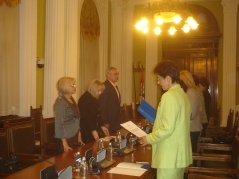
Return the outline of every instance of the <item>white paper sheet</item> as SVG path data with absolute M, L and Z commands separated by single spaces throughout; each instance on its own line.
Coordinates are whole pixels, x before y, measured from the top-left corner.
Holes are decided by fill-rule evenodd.
M 112 139 L 117 137 L 115 136 L 107 136 L 103 138 L 99 138 L 103 141 L 108 142 Z
M 125 175 L 136 176 L 140 176 L 146 171 L 142 170 L 138 170 L 134 169 L 123 168 L 115 167 L 113 168 L 106 173 L 120 174 Z
M 146 136 L 147 134 L 141 129 L 131 121 L 126 122 L 121 124 L 120 125 L 130 132 L 137 136 L 138 137 Z
M 147 170 L 142 168 L 140 168 L 144 165 L 142 164 L 133 163 L 127 162 L 122 162 L 120 163 L 115 167 L 108 171 L 107 173 L 111 173 L 118 174 L 134 176 L 140 176 Z

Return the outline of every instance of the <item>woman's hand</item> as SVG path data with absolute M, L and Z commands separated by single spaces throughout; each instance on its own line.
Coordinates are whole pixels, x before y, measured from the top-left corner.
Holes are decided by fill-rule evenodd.
M 109 136 L 109 132 L 107 128 L 105 126 L 101 126 L 102 131 L 104 132 L 105 136 Z
M 146 139 L 146 136 L 141 137 L 139 139 L 139 143 L 143 146 L 147 145 L 148 143 Z
M 83 141 L 82 142 L 81 131 L 79 129 L 78 136 L 78 143 L 82 145 L 85 145 Z
M 66 139 L 64 138 L 63 137 L 62 142 L 64 150 L 64 152 L 67 152 L 68 150 L 72 150 L 71 146 L 70 148 L 69 146 Z
M 93 133 L 92 134 L 94 138 L 96 141 L 99 140 L 99 136 L 97 131 L 95 130 L 91 132 Z

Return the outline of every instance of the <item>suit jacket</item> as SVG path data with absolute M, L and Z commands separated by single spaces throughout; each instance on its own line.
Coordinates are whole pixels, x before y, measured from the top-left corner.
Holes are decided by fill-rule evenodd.
M 78 107 L 74 99 L 72 97 L 73 104 L 71 104 L 66 100 L 62 94 L 59 94 L 58 98 L 56 100 L 54 105 L 55 125 L 55 137 L 58 138 L 62 139 L 63 138 L 70 138 L 76 135 L 78 132 L 80 128 L 79 126 L 80 116 Z
M 158 106 L 156 117 L 154 125 L 152 132 L 146 136 L 147 141 L 152 145 L 152 168 L 183 168 L 187 166 L 192 163 L 192 153 L 190 137 L 190 123 L 191 107 L 190 102 L 187 95 L 180 86 L 177 84 L 172 87 L 165 93 L 162 96 L 161 101 Z
M 100 134 L 104 133 L 103 132 L 100 127 L 105 125 L 104 124 L 101 117 L 101 112 L 98 100 L 91 95 L 87 90 L 80 98 L 78 102 L 78 108 L 79 106 L 81 121 L 80 119 L 81 132 L 83 141 L 86 143 L 94 140 L 94 138 L 92 134 L 92 131 L 96 130 L 101 138 Z
M 200 108 L 201 107 L 200 100 L 199 91 L 193 88 L 189 88 L 187 91 L 187 94 L 189 98 L 191 104 L 191 108 L 192 112 L 190 124 L 190 131 L 193 132 L 200 132 L 202 129 L 202 124 L 200 118 L 200 113 L 201 115 Z
M 101 110 L 101 115 L 103 120 L 105 124 L 110 124 L 109 131 L 112 132 L 116 131 L 120 126 L 120 101 L 117 93 L 114 87 L 111 83 L 111 82 L 107 80 L 104 82 L 105 88 L 105 89 L 102 94 L 101 94 L 99 99 Z

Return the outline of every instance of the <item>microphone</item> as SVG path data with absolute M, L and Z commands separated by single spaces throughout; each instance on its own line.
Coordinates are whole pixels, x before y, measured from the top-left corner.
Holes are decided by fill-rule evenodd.
M 40 171 L 40 179 L 61 179 L 72 178 L 72 166 L 69 166 L 58 172 L 57 172 L 55 163 L 52 162 L 41 156 L 40 155 L 39 160 L 40 160 L 44 162 L 46 162 L 50 164 L 52 164 L 52 166 L 47 167 Z
M 56 172 L 56 167 L 54 163 L 49 161 L 45 158 L 41 156 L 40 155 L 38 159 L 41 161 L 46 162 L 52 164 L 51 166 L 47 167 L 40 171 L 40 179 L 57 179 L 58 177 L 57 170 Z
M 72 173 L 72 166 L 69 166 L 65 168 L 64 169 L 57 173 L 58 179 L 67 179 L 72 178 L 73 174 Z

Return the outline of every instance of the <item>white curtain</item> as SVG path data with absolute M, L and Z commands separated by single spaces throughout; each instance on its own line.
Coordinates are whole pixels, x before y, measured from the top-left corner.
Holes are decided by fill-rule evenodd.
M 93 40 L 87 40 L 82 37 L 82 34 L 80 38 L 81 40 L 81 44 L 80 48 L 81 53 L 80 58 L 80 76 L 79 80 L 80 80 L 79 84 L 80 96 L 86 89 L 86 88 L 90 81 L 91 81 L 94 79 L 99 79 L 99 39 Z
M 19 110 L 19 5 L 13 7 L 9 7 L 4 3 L 0 8 L 0 116 L 8 115 L 13 114 L 17 114 Z

